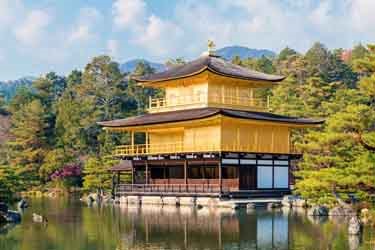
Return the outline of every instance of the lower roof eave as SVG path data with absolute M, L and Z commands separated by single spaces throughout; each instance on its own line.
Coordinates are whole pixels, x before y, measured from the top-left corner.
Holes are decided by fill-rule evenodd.
M 218 108 L 198 108 L 196 109 L 182 110 L 147 114 L 139 116 L 116 120 L 99 122 L 97 123 L 107 129 L 112 130 L 129 128 L 130 129 L 140 127 L 180 123 L 190 121 L 196 121 L 205 119 L 220 115 L 226 117 L 245 120 L 290 125 L 298 127 L 315 127 L 324 123 L 325 119 L 316 119 L 291 117 L 265 112 L 248 111 Z

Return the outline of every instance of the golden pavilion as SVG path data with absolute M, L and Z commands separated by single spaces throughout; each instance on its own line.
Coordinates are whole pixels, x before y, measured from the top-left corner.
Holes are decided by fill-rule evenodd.
M 269 99 L 263 100 L 255 97 L 256 90 L 260 88 L 270 88 L 280 83 L 286 77 L 266 74 L 236 65 L 222 59 L 210 50 L 197 59 L 180 66 L 176 66 L 161 72 L 135 78 L 139 85 L 164 90 L 165 97 L 154 99 L 150 97 L 148 114 L 123 119 L 99 122 L 108 131 L 130 133 L 130 145 L 117 146 L 113 156 L 121 159 L 120 163 L 111 169 L 115 173 L 114 184 L 117 195 L 154 195 L 233 197 L 247 197 L 280 196 L 290 192 L 291 180 L 291 162 L 301 156 L 294 152 L 291 142 L 291 131 L 295 129 L 317 126 L 325 121 L 279 115 L 269 112 Z M 131 181 L 123 184 L 120 175 L 127 172 L 131 174 Z M 137 133 L 143 134 L 144 142 L 136 145 L 134 137 Z

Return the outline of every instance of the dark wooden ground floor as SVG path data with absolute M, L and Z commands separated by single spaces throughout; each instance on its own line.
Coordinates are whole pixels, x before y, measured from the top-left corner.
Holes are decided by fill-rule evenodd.
M 167 156 L 157 156 L 144 158 L 126 159 L 112 169 L 114 173 L 114 193 L 117 195 L 163 195 L 192 196 L 223 196 L 239 197 L 243 198 L 251 196 L 262 197 L 262 196 L 273 197 L 286 194 L 290 192 L 290 186 L 293 182 L 291 171 L 292 161 L 296 158 L 289 155 L 281 155 L 237 153 L 222 153 L 220 154 L 211 154 Z

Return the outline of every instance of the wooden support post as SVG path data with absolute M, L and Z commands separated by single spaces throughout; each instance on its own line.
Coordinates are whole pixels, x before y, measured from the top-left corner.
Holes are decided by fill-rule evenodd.
M 149 134 L 147 130 L 145 133 L 145 142 L 146 146 L 145 144 L 146 152 L 144 153 L 149 153 Z
M 184 163 L 184 177 L 185 185 L 189 184 L 188 183 L 187 176 L 188 175 L 187 168 L 187 160 L 185 160 Z
M 219 157 L 218 169 L 219 175 L 219 191 L 221 195 L 222 192 L 222 168 L 221 157 Z
M 254 106 L 254 95 L 253 88 L 251 88 L 250 92 L 250 96 L 251 100 L 250 98 L 251 102 L 250 105 L 253 106 Z
M 131 131 L 131 144 L 132 152 L 134 155 L 134 131 Z
M 132 163 L 131 174 L 131 179 L 132 183 L 130 184 L 134 185 L 134 181 L 135 177 L 134 179 L 135 172 L 134 174 L 135 171 L 134 166 Z
M 145 164 L 145 172 L 146 184 L 149 184 L 149 173 L 148 162 L 146 159 Z

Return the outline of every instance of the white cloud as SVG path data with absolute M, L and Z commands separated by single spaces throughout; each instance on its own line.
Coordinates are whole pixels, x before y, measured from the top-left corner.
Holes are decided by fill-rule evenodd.
M 144 29 L 135 40 L 136 43 L 147 49 L 155 55 L 162 56 L 166 56 L 172 52 L 177 52 L 173 50 L 177 44 L 180 44 L 183 32 L 182 29 L 172 22 L 167 21 L 160 18 L 154 15 L 151 15 Z
M 47 12 L 43 10 L 31 10 L 27 15 L 25 19 L 21 24 L 16 27 L 14 32 L 17 40 L 27 45 L 31 45 L 33 46 L 39 44 L 43 39 L 46 33 L 46 27 L 50 24 L 51 18 Z
M 79 42 L 83 42 L 87 41 L 91 39 L 95 36 L 93 27 L 97 21 L 101 18 L 101 14 L 100 13 L 97 9 L 91 7 L 81 8 L 79 17 L 77 22 L 68 37 L 68 42 L 70 43 Z
M 145 16 L 146 10 L 146 3 L 142 0 L 116 0 L 112 6 L 112 10 L 114 18 L 114 22 L 115 26 L 121 29 L 133 29 L 138 28 Z
M 176 44 L 180 44 L 183 31 L 175 22 L 163 19 L 155 14 L 147 12 L 147 4 L 142 0 L 117 0 L 113 5 L 113 21 L 116 27 L 120 29 L 125 29 L 130 31 L 131 38 L 131 42 L 148 50 L 152 55 L 161 56 L 166 56 L 168 53 L 175 52 Z
M 0 0 L 0 27 L 5 27 L 11 23 L 16 20 L 17 15 L 16 14 L 22 12 L 20 11 L 24 8 L 23 7 L 22 3 L 18 0 Z
M 107 50 L 110 56 L 114 57 L 118 56 L 120 47 L 119 41 L 114 39 L 111 39 L 107 41 Z
M 351 10 L 352 24 L 354 29 L 358 31 L 365 32 L 371 32 L 371 33 L 375 32 L 375 1 L 373 0 L 352 0 L 350 6 L 349 6 Z
M 0 62 L 5 62 L 6 57 L 5 56 L 4 52 L 1 48 L 0 51 Z
M 90 29 L 88 25 L 84 24 L 79 24 L 72 32 L 69 37 L 68 40 L 70 43 L 78 41 L 85 41 L 89 40 L 92 35 Z

